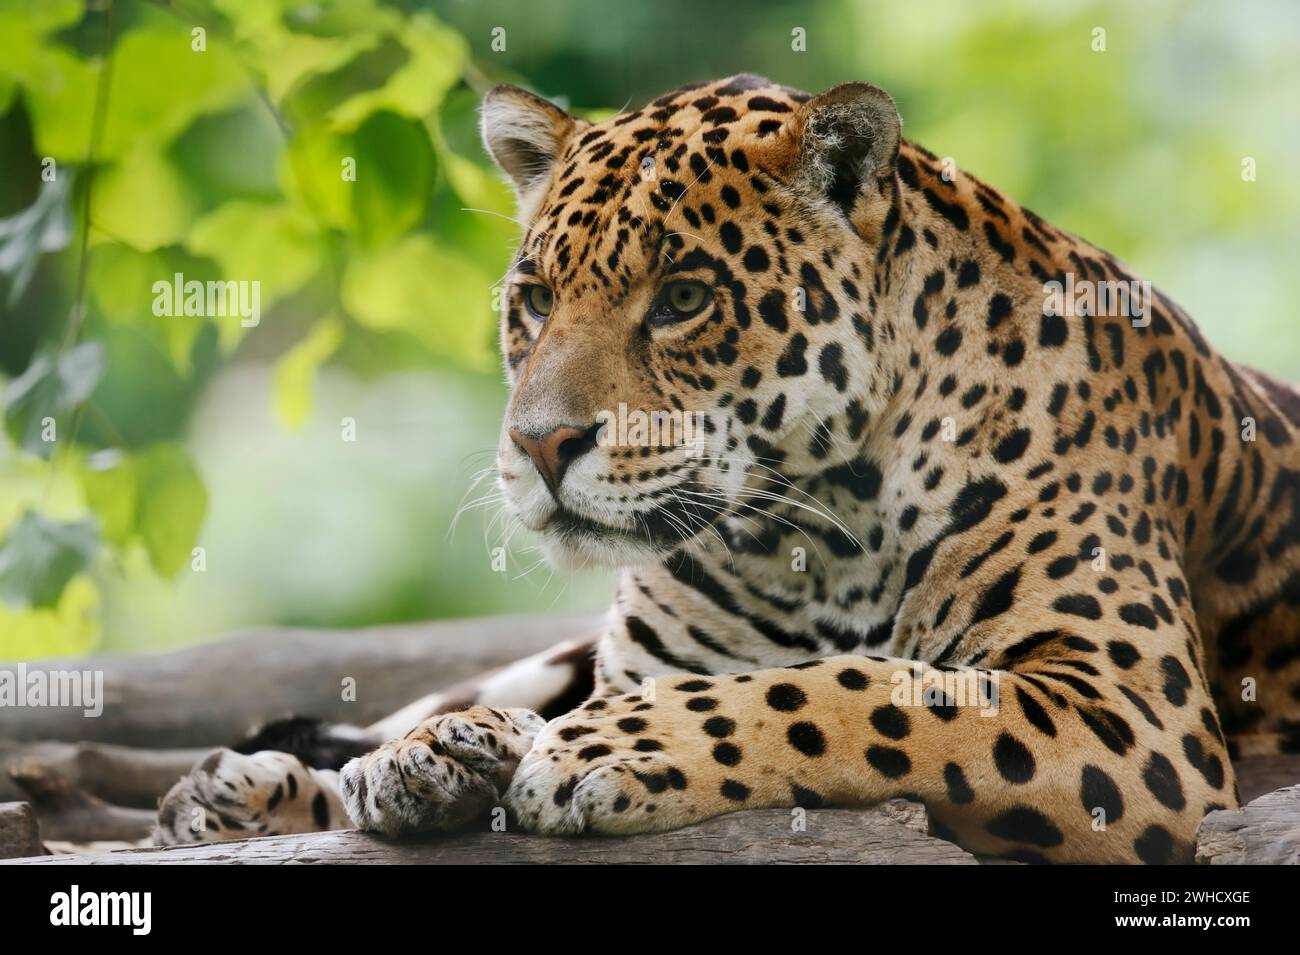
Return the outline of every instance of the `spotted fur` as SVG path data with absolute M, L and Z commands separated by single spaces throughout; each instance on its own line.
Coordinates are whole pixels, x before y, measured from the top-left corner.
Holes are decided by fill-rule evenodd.
M 339 796 L 338 772 L 312 768 L 290 753 L 268 750 L 245 754 L 218 748 L 200 761 L 188 775 L 176 783 L 161 802 L 153 839 L 159 844 L 225 840 L 345 828 L 348 817 Z
M 863 805 L 901 795 L 925 801 L 938 830 L 976 852 L 1034 862 L 1187 862 L 1203 814 L 1237 803 L 1228 736 L 1237 752 L 1300 748 L 1300 395 L 1214 352 L 1179 306 L 1157 291 L 1145 323 L 1110 314 L 1066 318 L 1044 310 L 1046 282 L 1136 280 L 1124 264 L 902 138 L 892 100 L 876 87 L 849 83 L 813 97 L 747 75 L 672 91 L 642 108 L 592 125 L 514 87 L 492 90 L 483 111 L 486 145 L 516 185 L 524 234 L 507 280 L 501 339 L 513 390 L 498 455 L 501 483 L 514 514 L 541 533 L 554 563 L 622 566 L 615 610 L 598 642 L 594 698 L 539 730 L 503 792 L 504 803 L 526 828 L 547 833 L 658 831 L 745 807 Z M 598 414 L 618 406 L 702 413 L 705 447 L 606 447 L 591 437 Z M 664 321 L 659 296 L 677 280 L 703 283 L 711 299 L 698 315 Z M 381 809 L 353 820 L 388 832 L 427 828 L 423 815 Z M 990 707 L 912 688 L 970 684 Z M 375 779 L 370 756 L 343 769 L 344 782 Z M 543 286 L 552 305 L 545 317 L 529 309 L 528 287 Z

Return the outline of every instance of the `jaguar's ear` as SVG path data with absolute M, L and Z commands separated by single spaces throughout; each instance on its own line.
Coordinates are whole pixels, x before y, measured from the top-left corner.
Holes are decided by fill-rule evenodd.
M 847 214 L 859 194 L 879 191 L 882 183 L 893 176 L 900 143 L 901 121 L 892 97 L 878 87 L 864 83 L 846 83 L 835 86 L 805 102 L 787 124 L 798 142 L 794 173 L 795 182 L 804 189 L 839 205 Z
M 547 179 L 566 142 L 577 127 L 578 121 L 550 102 L 515 86 L 497 85 L 486 94 L 481 108 L 481 132 L 486 149 L 511 180 L 521 201 Z

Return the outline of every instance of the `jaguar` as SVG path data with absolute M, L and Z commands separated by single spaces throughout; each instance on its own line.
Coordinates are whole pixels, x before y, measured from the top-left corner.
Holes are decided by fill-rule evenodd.
M 811 96 L 750 74 L 670 91 L 642 108 L 591 123 L 515 86 L 494 87 L 481 105 L 484 144 L 515 189 L 522 238 L 505 279 L 500 339 L 511 390 L 497 451 L 499 485 L 512 515 L 537 534 L 555 567 L 619 567 L 616 601 L 601 631 L 409 705 L 367 731 L 303 724 L 209 756 L 163 800 L 157 835 L 165 844 L 348 825 L 393 836 L 461 827 L 501 806 L 514 826 L 542 834 L 625 834 L 667 830 L 745 808 L 862 806 L 902 796 L 925 803 L 935 832 L 982 856 L 1055 863 L 1171 863 L 1191 860 L 1200 819 L 1238 802 L 1232 758 L 1300 746 L 1300 393 L 1212 349 L 1183 310 L 1109 253 L 1059 228 L 903 136 L 896 103 L 881 88 L 852 81 Z M 601 422 L 620 406 L 697 420 L 693 440 L 613 441 Z

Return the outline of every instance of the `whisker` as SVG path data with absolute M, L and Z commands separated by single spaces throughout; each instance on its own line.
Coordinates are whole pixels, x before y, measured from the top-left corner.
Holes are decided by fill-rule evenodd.
M 819 560 L 824 560 L 819 544 L 808 532 L 806 528 L 770 511 L 742 501 L 727 501 L 724 495 L 715 495 L 729 507 L 737 507 L 752 511 L 763 518 L 773 520 L 800 534 L 808 543 L 817 554 Z M 749 520 L 748 516 L 726 511 L 730 515 L 739 520 Z M 758 538 L 747 528 L 742 528 L 758 543 Z M 684 491 L 694 494 L 699 492 Z
M 514 217 L 491 210 L 469 207 L 462 207 L 459 211 L 466 212 L 471 212 L 489 215 L 504 219 L 516 225 L 520 225 Z

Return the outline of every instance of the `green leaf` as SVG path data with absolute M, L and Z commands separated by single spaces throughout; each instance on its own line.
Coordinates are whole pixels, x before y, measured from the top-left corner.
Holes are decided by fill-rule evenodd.
M 87 653 L 96 646 L 100 633 L 99 617 L 100 595 L 93 581 L 83 576 L 70 580 L 55 606 L 13 611 L 0 600 L 0 659 L 15 660 L 73 656 Z
M 216 0 L 215 4 L 234 24 L 237 43 L 247 49 L 247 57 L 265 76 L 267 93 L 278 104 L 300 84 L 314 76 L 342 68 L 361 53 L 371 49 L 379 42 L 380 32 L 393 15 L 364 17 L 339 34 L 326 36 L 296 32 L 286 27 L 286 15 L 300 12 L 296 3 L 278 3 L 274 0 Z M 323 12 L 317 3 L 310 14 L 317 23 Z M 359 6 L 357 0 L 348 0 L 351 7 Z
M 162 443 L 130 456 L 114 451 L 92 455 L 81 472 L 80 479 L 87 505 L 99 520 L 103 538 L 122 551 L 138 538 L 143 544 L 152 566 L 161 575 L 172 576 L 189 560 L 207 513 L 208 501 L 206 488 L 186 452 L 176 444 Z
M 52 181 L 43 181 L 37 196 L 32 205 L 16 214 L 0 220 L 0 272 L 11 276 L 11 282 L 8 300 L 10 307 L 16 304 L 30 280 L 43 254 L 60 250 L 68 244 L 71 236 L 71 223 L 69 209 L 71 173 L 67 171 Z
M 102 67 L 82 60 L 64 48 L 33 45 L 12 60 L 0 60 L 21 86 L 33 122 L 36 153 L 65 162 L 84 163 L 92 127 L 96 86 Z
M 212 6 L 234 23 L 237 36 L 241 39 L 249 38 L 278 28 L 287 4 L 281 0 L 212 0 Z
M 417 224 L 423 216 L 434 179 L 435 161 L 432 145 L 422 124 L 388 112 L 380 112 L 369 116 L 353 135 L 356 165 L 356 181 L 353 185 L 352 214 L 361 243 L 369 249 L 397 238 Z
M 279 34 L 269 34 L 263 41 L 263 55 L 260 60 L 265 68 L 269 93 L 278 103 L 305 79 L 344 67 L 360 54 L 375 47 L 380 40 L 376 34 L 364 34 L 343 38 L 321 38 L 283 31 Z
M 400 27 L 404 16 L 386 0 L 316 0 L 310 4 L 298 0 L 211 0 L 214 6 L 236 23 L 238 34 L 242 37 L 258 36 L 277 29 L 290 28 L 296 34 L 318 37 L 344 38 L 370 30 L 388 30 Z
M 64 523 L 52 520 L 34 511 L 27 511 L 11 529 L 0 549 L 0 598 L 15 609 L 51 607 L 56 604 L 69 581 L 88 567 L 98 550 L 98 532 L 92 520 Z
M 284 203 L 271 204 L 237 201 L 226 204 L 194 223 L 185 244 L 190 251 L 217 261 L 224 280 L 257 282 L 262 317 L 280 299 L 298 290 L 315 272 L 320 265 L 321 247 L 317 227 L 304 212 Z M 242 333 L 238 316 L 218 320 L 224 342 L 236 340 Z
M 286 428 L 296 429 L 305 421 L 312 408 L 315 376 L 319 367 L 335 353 L 343 338 L 343 324 L 336 315 L 318 321 L 303 339 L 294 346 L 278 363 L 274 372 L 274 406 L 277 415 Z
M 118 163 L 104 172 L 93 193 L 92 221 L 96 228 L 137 249 L 149 251 L 181 241 L 194 216 L 195 204 L 183 177 L 172 163 L 154 147 L 141 145 L 131 151 Z
M 189 560 L 206 515 L 208 503 L 206 488 L 186 453 L 176 445 L 162 443 L 133 458 L 136 492 L 136 523 L 153 567 L 163 576 L 172 576 Z
M 99 519 L 101 532 L 105 540 L 120 549 L 125 548 L 135 531 L 136 521 L 137 483 L 136 469 L 131 459 L 116 452 L 103 452 L 89 459 L 80 477 L 87 504 Z
M 355 235 L 363 246 L 371 250 L 400 236 L 423 220 L 435 178 L 436 158 L 432 143 L 422 124 L 390 112 L 379 112 L 370 116 L 351 134 L 336 134 L 317 126 L 309 126 L 296 135 L 285 154 L 282 175 L 286 188 L 323 226 L 343 230 Z
M 448 180 L 457 194 L 469 208 L 504 217 L 508 225 L 513 228 L 512 214 L 514 207 L 513 194 L 500 176 L 483 168 L 470 160 L 449 151 L 443 151 L 442 156 Z
M 246 72 L 234 53 L 214 35 L 208 34 L 205 52 L 193 51 L 189 25 L 176 23 L 138 28 L 121 37 L 114 50 L 111 101 L 97 158 L 101 160 L 118 160 L 140 144 L 162 145 L 170 141 L 199 115 L 225 109 L 251 89 Z M 82 60 L 60 47 L 48 46 L 30 51 L 28 58 L 11 68 L 21 84 L 34 120 L 38 154 L 83 163 L 89 142 L 101 66 Z
M 38 4 L 34 4 L 27 0 L 0 0 L 0 24 L 9 27 L 11 19 L 24 24 L 38 35 L 50 33 L 76 24 L 84 14 L 84 0 L 43 0 Z
M 415 14 L 407 21 L 398 38 L 410 54 L 408 61 L 394 72 L 380 88 L 354 94 L 329 112 L 328 119 L 333 129 L 342 132 L 353 131 L 372 113 L 387 110 L 420 120 L 434 113 L 444 96 L 460 79 L 469 55 L 468 44 L 460 35 L 439 23 L 427 14 Z
M 355 183 L 344 179 L 345 162 L 350 158 L 355 159 L 351 138 L 335 134 L 318 125 L 308 125 L 297 132 L 281 158 L 280 177 L 285 191 L 324 228 L 345 229 L 350 225 L 350 209 Z
M 300 0 L 275 0 L 284 6 L 283 21 L 297 32 L 319 36 L 346 37 L 368 29 L 387 31 L 401 30 L 406 16 L 397 8 L 406 5 L 384 0 L 321 0 L 307 5 Z
M 6 427 L 14 441 L 27 451 L 45 458 L 55 443 L 44 440 L 45 418 L 58 419 L 84 402 L 92 393 L 102 378 L 105 366 L 104 350 L 101 342 L 89 341 L 72 347 L 61 354 L 41 353 L 36 356 L 24 373 L 10 382 L 4 393 Z
M 152 290 L 157 281 L 173 281 L 177 271 L 188 280 L 208 281 L 220 278 L 212 262 L 192 256 L 177 246 L 145 252 L 118 243 L 104 242 L 95 246 L 90 259 L 89 290 L 100 313 L 109 321 L 131 326 L 134 334 L 151 342 L 157 341 L 171 359 L 172 367 L 181 375 L 189 375 L 195 341 L 209 322 L 204 318 L 184 315 L 154 316 L 152 312 L 155 296 Z M 239 325 L 232 318 L 227 324 Z
M 374 254 L 353 256 L 344 274 L 341 293 L 344 306 L 357 321 L 375 330 L 401 330 L 420 338 L 434 352 L 466 366 L 486 370 L 496 364 L 490 335 L 493 319 L 491 307 L 493 276 L 477 262 L 423 234 L 414 234 Z
M 38 80 L 58 74 L 50 62 L 51 54 L 46 35 L 78 23 L 85 12 L 83 0 L 48 0 L 35 4 L 27 0 L 0 0 L 0 114 L 6 111 L 20 78 L 29 77 Z

